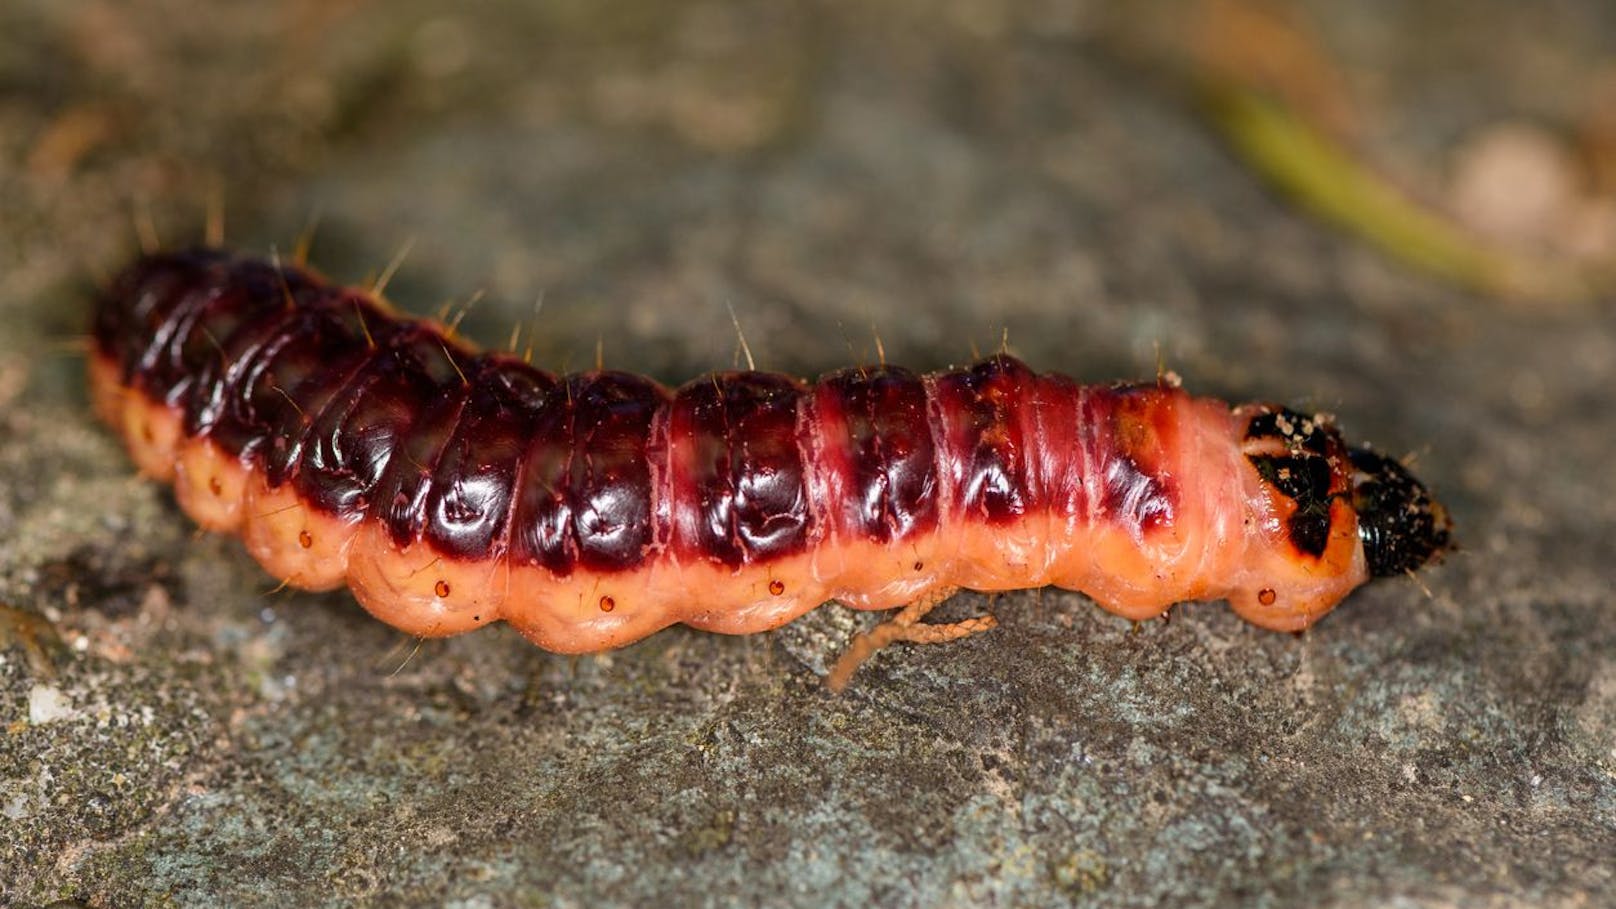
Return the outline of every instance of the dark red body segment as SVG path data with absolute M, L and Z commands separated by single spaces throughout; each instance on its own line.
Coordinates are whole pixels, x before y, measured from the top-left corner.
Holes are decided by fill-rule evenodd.
M 652 423 L 667 397 L 655 384 L 626 374 L 607 372 L 570 376 L 561 380 L 533 371 L 547 385 L 542 395 L 534 398 L 521 422 L 529 428 L 513 470 L 512 486 L 515 496 L 509 545 L 512 558 L 520 563 L 541 566 L 563 577 L 583 566 L 587 570 L 610 570 L 639 564 L 654 535 L 651 484 Z M 531 371 L 524 365 L 506 360 L 508 370 Z
M 567 377 L 564 381 L 574 412 L 570 469 L 563 482 L 572 517 L 570 531 L 576 547 L 578 564 L 589 571 L 621 570 L 641 564 L 655 540 L 667 540 L 668 521 L 656 511 L 657 502 L 665 500 L 665 480 L 658 467 L 666 461 L 667 442 L 657 428 L 664 423 L 670 396 L 660 385 L 637 375 L 609 371 Z
M 801 382 L 782 375 L 754 372 L 713 374 L 687 383 L 676 392 L 668 419 L 672 472 L 670 479 L 675 551 L 690 558 L 707 558 L 733 568 L 805 549 L 813 523 L 806 486 L 806 461 L 800 440 L 798 410 L 806 392 Z
M 925 385 L 917 374 L 897 366 L 844 369 L 820 378 L 813 392 L 812 436 L 816 443 L 817 462 L 826 487 L 815 499 L 824 502 L 837 534 L 885 543 L 932 531 L 938 520 L 936 457 L 932 438 Z
M 348 374 L 345 387 L 311 420 L 294 479 L 301 497 L 315 507 L 334 514 L 362 515 L 368 510 L 374 490 L 417 416 L 415 408 L 435 391 L 438 385 L 427 375 L 409 348 L 424 341 L 421 332 L 395 333 L 363 366 Z
M 504 368 L 497 358 L 480 357 L 454 427 L 433 465 L 425 507 L 424 538 L 443 554 L 465 558 L 504 554 L 506 531 L 518 477 L 517 469 L 545 388 L 525 369 Z
M 1034 376 L 1026 390 L 1023 418 L 1034 440 L 1027 457 L 1031 478 L 1051 514 L 1067 516 L 1070 523 L 1086 522 L 1090 516 L 1090 495 L 1086 481 L 1089 474 L 1088 455 L 1096 441 L 1090 435 L 1083 420 L 1082 399 L 1092 392 L 1068 377 L 1055 374 Z
M 1099 494 L 1094 518 L 1137 529 L 1141 533 L 1173 523 L 1178 491 L 1163 463 L 1164 455 L 1176 445 L 1173 412 L 1177 399 L 1173 391 L 1153 385 L 1125 385 L 1086 389 L 1080 413 L 1085 435 L 1084 448 L 1091 457 L 1087 469 L 1098 481 Z
M 930 377 L 931 417 L 938 430 L 939 462 L 946 496 L 956 514 L 978 518 L 991 523 L 1005 523 L 1043 505 L 1043 493 L 1031 464 L 1031 452 L 1040 447 L 1022 417 L 1033 375 L 1025 365 L 1002 353 L 961 370 L 942 372 Z

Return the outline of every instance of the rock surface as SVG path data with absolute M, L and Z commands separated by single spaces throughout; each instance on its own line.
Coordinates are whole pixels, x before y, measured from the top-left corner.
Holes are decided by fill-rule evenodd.
M 1164 65 L 1121 40 L 1102 3 L 521 4 L 119 4 L 22 0 L 0 11 L 0 486 L 0 602 L 50 622 L 62 639 L 47 668 L 18 645 L 0 653 L 0 904 L 11 905 L 762 905 L 1595 905 L 1616 902 L 1616 533 L 1616 320 L 1609 305 L 1534 305 L 1470 296 L 1409 272 L 1278 201 L 1215 139 Z M 1057 590 L 998 597 L 1001 630 L 952 646 L 885 651 L 837 698 L 818 679 L 863 617 L 830 606 L 775 634 L 734 640 L 677 628 L 621 652 L 580 660 L 540 653 L 503 628 L 421 645 L 369 620 L 346 596 L 279 593 L 232 540 L 198 537 L 163 490 L 140 481 L 85 404 L 80 338 L 95 281 L 127 257 L 143 219 L 171 243 L 197 238 L 210 197 L 221 198 L 233 244 L 287 250 L 313 211 L 322 214 L 314 260 L 339 279 L 360 281 L 414 241 L 391 293 L 417 313 L 486 287 L 466 331 L 496 345 L 516 322 L 550 368 L 606 363 L 676 381 L 737 361 L 731 303 L 761 366 L 808 374 L 876 356 L 932 369 L 1005 344 L 1033 364 L 1095 381 L 1152 375 L 1163 362 L 1199 392 L 1329 409 L 1355 437 L 1408 452 L 1454 510 L 1464 551 L 1416 583 L 1374 584 L 1301 639 L 1258 631 L 1205 604 L 1139 629 Z M 1366 141 L 1387 159 L 1439 171 L 1445 148 L 1506 116 L 1569 122 L 1616 30 L 1616 12 L 1596 0 L 1532 8 L 1447 1 L 1404 13 L 1385 3 L 1313 11 L 1379 118 Z M 949 609 L 962 615 L 990 605 L 969 595 Z

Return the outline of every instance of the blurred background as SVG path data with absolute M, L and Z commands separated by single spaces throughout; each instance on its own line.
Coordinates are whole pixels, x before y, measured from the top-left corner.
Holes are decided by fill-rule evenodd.
M 264 2 L 6 0 L 0 9 L 0 624 L 0 903 L 27 905 L 621 904 L 922 905 L 1587 905 L 1616 893 L 1616 629 L 1612 616 L 1616 346 L 1616 7 L 1600 0 L 1328 3 L 1317 0 L 818 2 Z M 164 491 L 140 482 L 84 403 L 82 337 L 94 294 L 139 248 L 200 243 L 212 218 L 230 245 L 268 256 L 311 238 L 313 264 L 344 283 L 371 281 L 398 260 L 388 293 L 408 312 L 463 311 L 471 339 L 500 346 L 516 327 L 546 369 L 617 366 L 673 383 L 741 362 L 731 306 L 760 367 L 810 375 L 878 356 L 931 370 L 1000 348 L 1093 383 L 1176 370 L 1194 392 L 1332 411 L 1353 438 L 1411 457 L 1455 512 L 1463 551 L 1442 569 L 1365 589 L 1305 639 L 1268 635 L 1208 606 L 1138 630 L 1071 593 L 963 598 L 961 614 L 993 607 L 1005 627 L 957 646 L 883 653 L 838 700 L 817 679 L 864 617 L 830 607 L 767 637 L 728 639 L 676 629 L 617 654 L 571 661 L 537 652 L 503 629 L 422 645 L 369 621 L 346 596 L 279 593 L 232 541 L 196 537 Z

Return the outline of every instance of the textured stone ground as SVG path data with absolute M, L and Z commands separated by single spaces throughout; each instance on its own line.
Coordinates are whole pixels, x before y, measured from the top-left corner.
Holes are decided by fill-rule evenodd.
M 1098 4 L 551 4 L 298 3 L 238 5 L 24 0 L 0 15 L 0 602 L 49 619 L 67 644 L 45 676 L 18 646 L 0 650 L 0 904 L 169 905 L 1035 905 L 1598 905 L 1616 900 L 1616 477 L 1616 321 L 1609 306 L 1526 306 L 1463 294 L 1406 271 L 1274 199 L 1207 130 L 1169 72 L 1120 47 Z M 534 350 L 545 366 L 618 365 L 677 381 L 736 359 L 731 303 L 762 366 L 809 374 L 873 356 L 876 331 L 890 359 L 932 369 L 1008 341 L 1028 361 L 1094 381 L 1154 375 L 1159 357 L 1197 390 L 1233 398 L 1274 397 L 1334 411 L 1354 435 L 1418 458 L 1455 513 L 1465 551 L 1422 581 L 1375 584 L 1302 639 L 1257 631 L 1210 605 L 1137 629 L 1064 592 L 999 597 L 1000 631 L 955 646 L 885 652 L 838 699 L 818 679 L 861 618 L 830 607 L 779 633 L 735 640 L 676 629 L 608 657 L 544 655 L 502 629 L 420 646 L 367 619 L 347 596 L 279 593 L 232 541 L 197 537 L 164 491 L 135 480 L 115 441 L 88 417 L 78 348 L 92 286 L 133 248 L 130 210 L 149 209 L 165 240 L 196 238 L 211 184 L 220 187 L 234 243 L 286 249 L 312 210 L 323 213 L 315 259 L 338 278 L 358 281 L 414 239 L 394 295 L 417 312 L 486 287 L 471 335 L 498 344 L 544 292 Z M 1536 6 L 1450 2 L 1314 10 L 1378 118 L 1369 138 L 1386 158 L 1440 172 L 1444 151 L 1496 118 L 1569 119 L 1597 56 L 1616 44 L 1616 16 L 1597 1 Z

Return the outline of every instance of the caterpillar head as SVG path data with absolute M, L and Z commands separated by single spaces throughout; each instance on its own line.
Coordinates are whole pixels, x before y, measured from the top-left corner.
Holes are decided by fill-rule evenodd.
M 1350 460 L 1354 470 L 1351 486 L 1351 502 L 1357 514 L 1359 532 L 1369 569 L 1374 576 L 1396 575 L 1419 568 L 1452 547 L 1451 522 L 1446 510 L 1403 465 L 1368 448 L 1355 448 L 1350 451 Z

